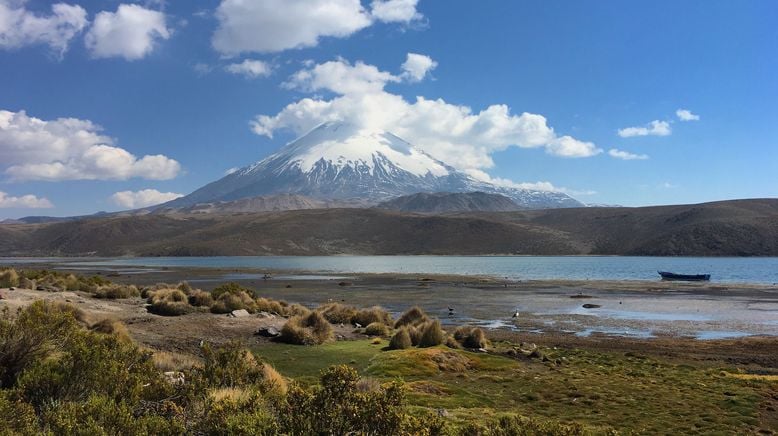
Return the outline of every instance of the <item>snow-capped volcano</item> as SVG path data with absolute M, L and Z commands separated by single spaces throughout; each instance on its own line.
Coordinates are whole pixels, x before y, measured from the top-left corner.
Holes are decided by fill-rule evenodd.
M 580 207 L 581 203 L 562 193 L 501 187 L 475 179 L 434 158 L 400 138 L 388 132 L 364 130 L 345 122 L 330 122 L 322 124 L 303 136 L 287 144 L 276 153 L 205 186 L 188 195 L 162 205 L 166 207 L 190 206 L 198 203 L 234 200 L 251 197 L 285 193 L 298 194 L 321 199 L 362 199 L 375 203 L 399 196 L 422 192 L 469 192 L 478 191 L 501 194 L 509 197 L 525 208 Z

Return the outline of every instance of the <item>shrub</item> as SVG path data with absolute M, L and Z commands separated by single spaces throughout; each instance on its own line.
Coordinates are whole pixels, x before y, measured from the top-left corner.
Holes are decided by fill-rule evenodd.
M 11 398 L 10 391 L 6 390 L 0 390 L 0 417 L 2 417 L 2 429 L 0 429 L 0 434 L 7 435 L 32 435 L 38 433 L 37 423 L 37 419 L 34 408 L 29 404 L 15 398 Z
M 285 394 L 288 388 L 287 382 L 272 366 L 257 360 L 253 354 L 238 343 L 233 341 L 221 348 L 214 350 L 207 344 L 202 348 L 203 352 L 204 362 L 202 366 L 195 367 L 192 371 L 197 384 L 202 390 L 217 388 L 230 388 L 235 389 L 253 386 L 265 393 L 275 393 L 281 395 Z
M 7 269 L 0 272 L 0 287 L 5 288 L 15 287 L 19 286 L 19 276 L 15 269 Z
M 320 305 L 316 310 L 321 313 L 330 323 L 337 324 L 350 324 L 358 312 L 355 307 L 335 302 Z
M 408 329 L 408 327 L 404 326 L 397 330 L 397 331 L 392 337 L 389 344 L 389 349 L 395 350 L 398 349 L 406 349 L 412 347 L 413 345 Z
M 369 336 L 387 336 L 390 334 L 390 330 L 388 326 L 380 322 L 374 322 L 370 324 L 365 328 L 365 334 Z
M 418 326 L 426 323 L 431 320 L 426 313 L 422 309 L 417 306 L 414 306 L 403 314 L 395 323 L 395 328 L 397 328 L 406 325 Z
M 306 316 L 296 316 L 289 319 L 282 328 L 278 340 L 286 343 L 302 345 L 312 345 L 321 344 L 332 339 L 333 335 L 333 328 L 320 312 L 311 312 Z
M 196 289 L 189 293 L 188 297 L 188 301 L 191 306 L 198 307 L 208 307 L 212 306 L 214 302 L 211 294 L 200 289 Z
M 181 290 L 175 289 L 161 289 L 149 293 L 148 302 L 151 304 L 148 310 L 152 313 L 165 316 L 176 316 L 183 315 L 191 311 L 191 306 L 189 306 L 187 296 Z
M 239 310 L 244 309 L 251 313 L 257 312 L 257 302 L 244 291 L 239 291 L 232 293 L 225 292 L 219 294 L 215 299 L 211 309 L 211 313 L 229 313 L 235 310 Z
M 439 345 L 443 343 L 445 339 L 445 332 L 443 331 L 439 320 L 435 320 L 426 323 L 421 329 L 422 332 L 418 347 L 430 347 Z
M 20 374 L 34 364 L 42 360 L 52 352 L 61 349 L 65 340 L 74 333 L 77 324 L 72 312 L 62 306 L 42 301 L 36 301 L 20 312 L 15 319 L 11 319 L 9 311 L 5 310 L 0 321 L 0 388 L 8 388 L 15 385 Z
M 264 435 L 287 434 L 286 432 L 281 432 L 272 408 L 267 404 L 267 400 L 256 390 L 230 389 L 220 389 L 212 393 L 210 402 L 205 410 L 201 420 L 197 422 L 193 434 L 218 435 Z
M 366 309 L 360 309 L 352 319 L 353 323 L 358 323 L 363 326 L 366 326 L 374 322 L 381 323 L 392 326 L 393 320 L 390 314 L 384 309 L 376 306 Z

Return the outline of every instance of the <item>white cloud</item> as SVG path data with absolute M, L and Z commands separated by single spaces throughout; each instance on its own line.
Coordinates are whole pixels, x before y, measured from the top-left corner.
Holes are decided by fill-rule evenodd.
M 258 60 L 247 59 L 242 62 L 229 64 L 225 68 L 225 70 L 233 74 L 238 74 L 251 79 L 261 77 L 266 77 L 270 75 L 272 71 L 272 67 L 268 63 Z
M 364 129 L 389 131 L 407 140 L 437 158 L 462 170 L 491 168 L 494 164 L 491 155 L 512 146 L 527 148 L 544 148 L 548 153 L 563 157 L 589 157 L 603 152 L 592 143 L 578 140 L 568 136 L 558 136 L 542 115 L 529 113 L 513 114 L 506 104 L 494 104 L 476 113 L 468 106 L 451 104 L 441 99 L 430 100 L 420 96 L 411 103 L 400 96 L 386 92 L 383 88 L 387 83 L 400 81 L 398 77 L 361 62 L 351 65 L 342 59 L 304 69 L 294 74 L 286 85 L 311 92 L 326 90 L 338 94 L 331 99 L 315 98 L 304 98 L 288 105 L 275 115 L 258 115 L 250 124 L 256 134 L 272 137 L 274 132 L 281 129 L 288 129 L 297 134 L 303 134 L 323 122 L 337 120 L 346 120 Z
M 160 204 L 183 196 L 183 194 L 168 192 L 161 192 L 155 189 L 146 189 L 137 191 L 122 191 L 114 193 L 110 198 L 112 202 L 119 206 L 130 209 L 139 208 Z
M 470 169 L 465 171 L 469 175 L 476 179 L 493 184 L 497 186 L 521 189 L 549 192 L 561 192 L 572 196 L 591 195 L 597 194 L 597 192 L 592 190 L 576 190 L 563 187 L 558 187 L 547 181 L 527 182 L 516 182 L 509 179 L 496 177 L 492 177 L 487 173 L 483 171 L 475 169 Z
M 649 159 L 649 156 L 644 154 L 634 154 L 626 151 L 615 149 L 609 149 L 608 154 L 612 157 L 624 160 L 644 160 Z
M 234 173 L 238 171 L 240 169 L 237 167 L 232 167 L 226 170 L 225 169 L 224 175 L 229 175 Z
M 8 194 L 0 190 L 0 208 L 51 208 L 55 206 L 46 198 L 40 198 L 34 195 L 25 195 L 17 197 L 8 195 Z
M 676 115 L 680 121 L 696 121 L 700 120 L 700 116 L 692 113 L 692 112 L 686 109 L 679 109 L 676 111 Z
M 153 51 L 158 40 L 165 40 L 170 37 L 171 31 L 166 24 L 166 18 L 164 13 L 133 4 L 120 4 L 115 12 L 104 11 L 97 14 L 91 27 L 85 36 L 85 44 L 94 58 L 122 57 L 129 61 L 141 59 Z
M 629 127 L 618 130 L 618 135 L 622 137 L 649 136 L 666 136 L 670 135 L 672 131 L 669 123 L 665 121 L 654 120 L 645 126 L 637 127 Z
M 390 22 L 407 23 L 414 20 L 418 20 L 423 17 L 416 9 L 418 0 L 374 0 L 371 4 L 371 15 L 376 19 L 383 22 Z
M 404 72 L 403 75 L 409 82 L 418 82 L 424 79 L 425 76 L 431 71 L 437 67 L 438 63 L 428 56 L 414 53 L 408 53 L 406 61 L 401 66 Z
M 88 23 L 86 11 L 80 6 L 61 3 L 52 4 L 50 15 L 38 15 L 24 8 L 25 1 L 6 1 L 0 0 L 0 49 L 15 49 L 30 45 L 43 44 L 48 45 L 53 52 L 61 56 L 67 51 L 70 40 L 80 33 Z
M 244 52 L 277 52 L 289 49 L 316 46 L 321 37 L 346 37 L 372 24 L 371 17 L 358 0 L 222 0 L 215 13 L 219 23 L 212 40 L 213 47 L 222 54 L 235 55 Z
M 8 176 L 15 180 L 44 180 L 48 181 L 69 180 L 123 180 L 135 177 L 156 180 L 164 180 L 176 177 L 181 168 L 178 162 L 163 155 L 148 155 L 138 158 L 126 150 L 115 145 L 113 139 L 101 133 L 102 129 L 90 121 L 73 118 L 64 118 L 48 121 L 28 116 L 25 111 L 15 112 L 0 110 L 0 153 L 3 157 L 0 166 Z

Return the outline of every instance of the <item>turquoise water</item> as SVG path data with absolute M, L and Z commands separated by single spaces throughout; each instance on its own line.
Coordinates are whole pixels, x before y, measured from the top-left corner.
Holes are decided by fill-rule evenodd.
M 556 279 L 595 280 L 659 280 L 658 270 L 689 274 L 710 273 L 712 282 L 778 284 L 778 258 L 713 258 L 667 257 L 531 256 L 262 256 L 258 257 L 173 257 L 129 258 L 77 260 L 57 259 L 71 265 L 119 267 L 192 267 L 253 268 L 264 270 L 303 271 L 340 274 L 361 273 L 400 273 L 482 275 L 519 280 Z

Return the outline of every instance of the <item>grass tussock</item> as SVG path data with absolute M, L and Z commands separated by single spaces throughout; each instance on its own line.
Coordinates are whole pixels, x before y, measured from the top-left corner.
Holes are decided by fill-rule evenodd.
M 262 367 L 263 382 L 265 386 L 266 391 L 272 392 L 282 396 L 287 394 L 289 388 L 287 380 L 272 366 L 266 363 Z
M 196 307 L 209 307 L 209 308 L 213 305 L 214 301 L 210 293 L 199 289 L 195 289 L 188 294 L 188 301 L 191 306 Z
M 436 346 L 444 343 L 446 336 L 445 332 L 442 328 L 439 319 L 425 323 L 421 328 L 421 337 L 418 346 L 423 348 Z
M 311 310 L 304 306 L 299 304 L 291 304 L 285 308 L 284 312 L 284 316 L 304 316 L 302 317 L 308 316 L 311 312 Z
M 398 350 L 411 348 L 413 345 L 409 331 L 407 326 L 402 326 L 404 327 L 400 327 L 392 337 L 389 344 L 389 349 L 394 350 Z
M 140 296 L 140 290 L 134 285 L 129 285 L 111 284 L 109 285 L 99 286 L 91 293 L 95 298 L 106 299 L 122 299 L 138 297 Z
M 384 309 L 378 306 L 374 306 L 374 307 L 358 310 L 352 319 L 352 323 L 364 326 L 374 323 L 380 323 L 388 325 L 393 325 L 393 320 L 390 314 Z
M 319 306 L 316 310 L 322 314 L 330 323 L 337 324 L 351 324 L 358 311 L 355 307 L 335 302 L 332 302 Z
M 196 358 L 189 355 L 164 351 L 154 351 L 152 357 L 153 364 L 159 371 L 164 372 L 190 370 L 201 362 Z
M 20 283 L 20 279 L 19 275 L 15 269 L 7 269 L 0 272 L 0 288 L 4 288 L 17 287 Z
M 257 310 L 262 311 L 281 316 L 284 316 L 286 313 L 285 304 L 279 301 L 274 300 L 262 297 L 261 297 L 256 300 Z
M 385 337 L 390 336 L 391 330 L 386 324 L 379 322 L 374 322 L 366 326 L 364 333 L 369 336 Z
M 212 313 L 229 313 L 235 310 L 245 309 L 250 313 L 255 313 L 257 310 L 257 305 L 255 300 L 245 291 L 236 291 L 238 292 L 221 293 L 214 297 L 215 299 L 213 304 L 210 309 Z
M 413 326 L 417 327 L 430 321 L 429 316 L 420 308 L 417 306 L 415 306 L 410 309 L 401 315 L 401 316 L 395 323 L 394 327 L 397 328 L 404 326 Z
M 121 341 L 128 342 L 132 342 L 132 339 L 128 329 L 122 322 L 115 319 L 105 318 L 92 325 L 89 329 L 95 332 L 114 336 Z
M 166 316 L 178 316 L 186 314 L 191 311 L 191 307 L 188 302 L 188 298 L 184 292 L 175 288 L 170 289 L 160 289 L 149 293 L 148 302 L 150 305 L 148 309 L 151 313 Z
M 333 329 L 330 323 L 318 312 L 311 312 L 306 316 L 296 316 L 289 319 L 282 328 L 278 340 L 285 343 L 301 345 L 318 345 L 333 339 Z

